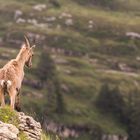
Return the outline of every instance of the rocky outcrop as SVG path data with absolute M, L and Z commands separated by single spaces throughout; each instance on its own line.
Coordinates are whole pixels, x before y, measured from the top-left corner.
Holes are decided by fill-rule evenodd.
M 22 112 L 21 112 L 17 115 L 19 115 L 19 131 L 25 132 L 24 133 L 28 136 L 26 137 L 30 140 L 40 140 L 41 138 L 41 130 L 42 132 L 40 123 L 35 121 L 32 117 L 28 116 L 27 116 Z
M 17 113 L 19 121 L 19 123 L 17 127 L 11 124 L 5 123 L 4 123 L 0 121 L 0 140 L 20 140 L 20 134 L 19 136 L 20 132 L 21 132 L 25 134 L 27 139 L 30 140 L 41 140 L 41 133 L 42 131 L 40 123 L 36 121 L 30 116 L 25 115 L 23 112 L 19 112 L 21 113 Z
M 17 127 L 11 124 L 4 123 L 0 121 L 0 140 L 20 140 L 18 139 L 19 129 L 17 128 L 15 128 Z

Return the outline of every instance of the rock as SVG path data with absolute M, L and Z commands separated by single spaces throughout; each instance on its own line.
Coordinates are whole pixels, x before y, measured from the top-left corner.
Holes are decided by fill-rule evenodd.
M 140 61 L 140 56 L 137 56 L 136 59 L 138 61 Z
M 21 10 L 16 10 L 14 16 L 14 18 L 15 20 L 20 17 L 23 13 Z
M 66 84 L 62 84 L 61 87 L 63 91 L 68 92 L 69 90 L 68 86 Z
M 41 138 L 41 131 L 42 133 L 41 125 L 40 123 L 36 121 L 30 116 L 25 115 L 23 112 L 19 112 L 21 113 L 18 113 L 19 119 L 19 130 L 26 134 L 29 139 L 32 140 L 40 140 Z
M 73 20 L 71 19 L 66 19 L 65 22 L 66 25 L 69 26 L 73 25 Z
M 35 25 L 36 27 L 43 28 L 48 28 L 48 24 L 46 23 L 39 23 Z
M 91 29 L 93 28 L 93 25 L 88 25 L 88 28 Z
M 89 20 L 89 24 L 93 24 L 93 21 L 91 20 Z
M 133 38 L 140 38 L 140 34 L 135 32 L 126 32 L 126 36 Z
M 56 17 L 54 16 L 50 16 L 52 17 L 48 17 L 44 19 L 48 22 L 52 22 L 56 20 Z
M 64 133 L 63 131 L 63 136 L 64 138 L 68 138 L 71 132 L 68 128 L 65 128 Z
M 103 135 L 101 140 L 127 140 L 127 136 L 117 135 L 104 135 L 106 134 Z
M 68 13 L 64 12 L 60 14 L 62 15 L 59 16 L 59 19 L 62 19 L 63 17 L 66 18 L 72 18 L 72 15 Z
M 93 28 L 95 24 L 94 23 L 92 20 L 89 20 L 88 23 L 88 28 L 91 29 Z
M 28 19 L 27 22 L 34 25 L 37 25 L 38 23 L 36 19 Z
M 16 21 L 16 23 L 25 23 L 26 21 L 26 20 L 22 18 L 18 18 Z
M 0 122 L 0 139 L 3 140 L 18 140 L 18 137 L 19 131 L 15 126 L 11 124 L 7 124 L 2 122 Z
M 54 59 L 55 63 L 58 64 L 67 64 L 68 62 L 66 59 L 62 58 L 58 58 Z
M 14 133 L 14 134 L 18 134 L 19 132 L 19 131 L 14 125 L 10 124 L 6 124 L 6 125 L 10 131 Z
M 56 27 L 57 29 L 61 29 L 61 25 L 59 23 Z
M 48 7 L 44 4 L 38 4 L 34 6 L 33 5 L 33 9 L 40 12 Z
M 0 37 L 0 43 L 3 43 L 3 39 L 4 38 Z
M 133 71 L 131 67 L 130 69 L 129 65 L 128 67 L 127 64 L 123 63 L 119 63 L 118 66 L 121 71 L 128 72 L 132 72 Z

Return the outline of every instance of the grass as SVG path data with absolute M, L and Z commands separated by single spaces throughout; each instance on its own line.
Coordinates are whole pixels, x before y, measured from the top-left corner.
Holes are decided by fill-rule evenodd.
M 49 134 L 45 135 L 47 134 L 43 133 L 42 134 L 41 140 L 60 140 L 60 139 L 56 134 L 56 136 Z
M 24 132 L 20 132 L 19 135 L 20 139 L 23 140 L 28 140 L 26 134 Z
M 18 118 L 18 117 L 15 111 L 11 110 L 10 107 L 6 106 L 5 108 L 1 108 L 0 111 L 0 121 L 4 122 L 5 123 L 10 123 L 16 126 L 18 126 L 19 121 Z

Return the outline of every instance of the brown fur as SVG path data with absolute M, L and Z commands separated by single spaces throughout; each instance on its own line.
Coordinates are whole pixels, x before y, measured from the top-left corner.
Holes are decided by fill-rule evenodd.
M 19 101 L 16 101 L 16 97 L 21 87 L 22 82 L 24 77 L 24 66 L 31 67 L 31 63 L 33 52 L 33 47 L 31 47 L 30 48 L 29 43 L 26 42 L 22 47 L 19 53 L 16 58 L 9 61 L 4 67 L 0 69 L 0 80 L 4 82 L 4 83 L 3 85 L 1 81 L 0 86 L 0 99 L 2 108 L 4 105 L 5 107 L 4 90 L 5 92 L 4 88 L 5 89 L 4 84 L 5 84 L 7 84 L 6 88 L 8 95 L 9 93 L 10 99 L 10 106 L 13 110 L 16 102 L 16 103 Z

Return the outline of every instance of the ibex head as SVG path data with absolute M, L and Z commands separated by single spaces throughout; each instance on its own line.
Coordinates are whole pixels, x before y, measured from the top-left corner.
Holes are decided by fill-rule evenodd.
M 35 47 L 35 45 L 31 46 L 29 42 L 29 39 L 25 36 L 24 35 L 25 41 L 25 46 L 28 52 L 27 57 L 25 64 L 29 69 L 32 65 L 32 58 L 34 54 L 34 51 L 33 51 Z

